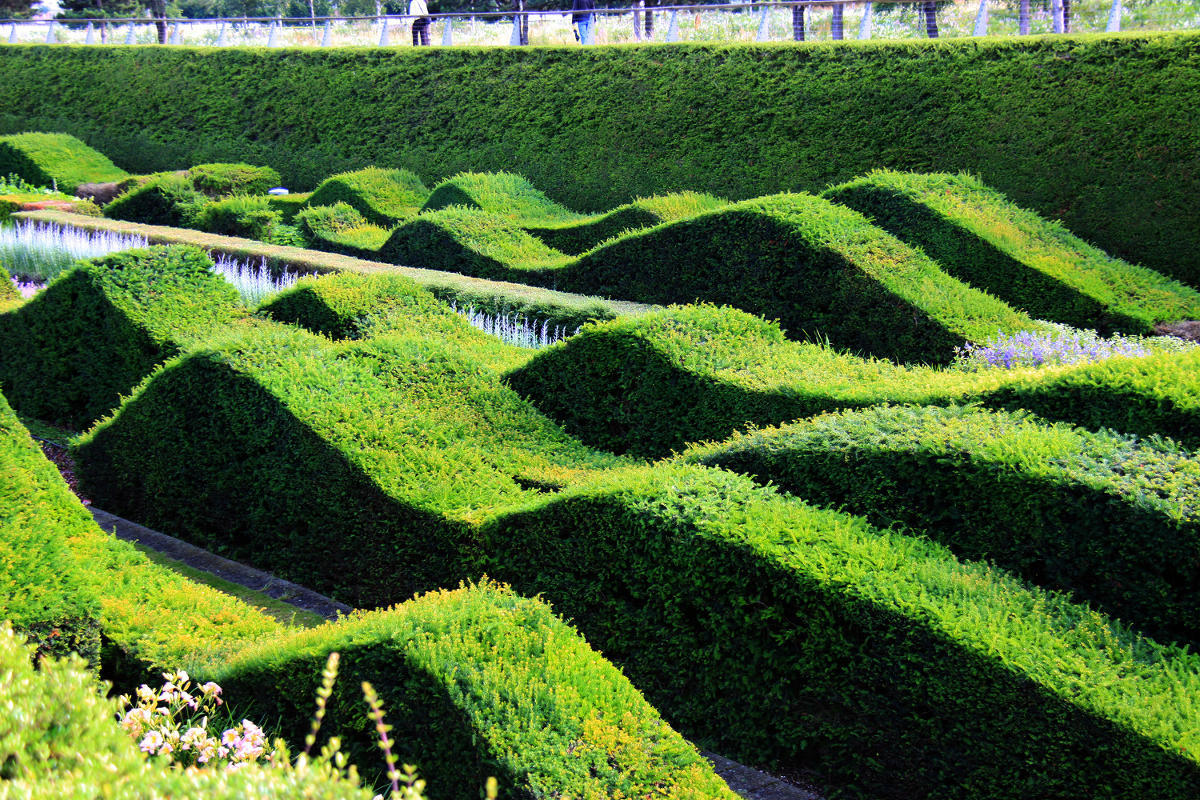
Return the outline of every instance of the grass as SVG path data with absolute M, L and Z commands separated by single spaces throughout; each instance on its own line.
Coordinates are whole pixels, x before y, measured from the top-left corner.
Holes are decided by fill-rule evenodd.
M 72 194 L 81 183 L 114 182 L 129 177 L 128 173 L 114 165 L 110 159 L 73 136 L 57 133 L 23 133 L 0 137 L 0 175 L 16 175 L 31 184 L 51 187 Z

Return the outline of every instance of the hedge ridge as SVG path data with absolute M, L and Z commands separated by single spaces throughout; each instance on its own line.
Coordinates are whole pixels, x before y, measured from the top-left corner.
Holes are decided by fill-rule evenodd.
M 83 183 L 119 181 L 128 177 L 128 173 L 117 167 L 102 153 L 91 148 L 75 137 L 60 133 L 38 133 L 29 132 L 0 137 L 0 177 L 16 175 L 30 184 L 47 187 L 55 186 L 62 192 L 73 194 L 78 186 Z
M 130 250 L 79 263 L 59 276 L 32 300 L 0 316 L 0 384 L 12 404 L 24 415 L 79 430 L 113 409 L 124 395 L 157 365 L 212 331 L 247 319 L 248 314 L 235 288 L 211 270 L 212 260 L 197 248 L 176 246 Z
M 941 542 L 962 558 L 991 560 L 1037 584 L 1069 592 L 1159 640 L 1198 645 L 1200 637 L 1200 463 L 1176 449 L 1107 432 L 1094 433 L 1063 424 L 1047 425 L 1025 414 L 966 407 L 883 407 L 821 416 L 689 451 L 686 460 L 747 474 L 811 501 L 861 514 L 882 527 L 898 523 Z
M 181 168 L 204 161 L 243 160 L 277 167 L 289 187 L 307 189 L 334 172 L 374 165 L 411 169 L 429 184 L 465 170 L 515 170 L 572 210 L 596 212 L 654 193 L 695 189 L 740 199 L 787 190 L 817 191 L 873 169 L 966 171 L 1115 255 L 1161 270 L 1195 285 L 1200 279 L 1200 234 L 1193 223 L 1197 183 L 1200 35 L 1147 33 L 894 42 L 844 42 L 797 45 L 649 45 L 582 52 L 577 48 L 412 50 L 361 48 L 223 50 L 14 46 L 0 53 L 0 131 L 55 130 L 75 134 L 137 173 Z
M 463 172 L 439 183 L 432 191 L 421 209 L 421 213 L 440 210 L 455 206 L 474 209 L 497 215 L 522 226 L 561 222 L 579 222 L 583 217 L 551 199 L 523 176 L 507 172 L 493 172 L 479 173 Z
M 390 226 L 416 215 L 429 197 L 430 191 L 415 174 L 408 170 L 371 167 L 365 169 L 333 175 L 320 183 L 305 203 L 305 207 L 330 206 L 343 202 L 357 210 L 371 223 L 382 226 Z
M 1155 323 L 1200 318 L 1200 293 L 1158 273 L 1113 258 L 1074 236 L 1066 229 L 1020 207 L 970 175 L 908 174 L 878 171 L 825 191 L 822 196 L 865 213 L 876 224 L 929 254 L 948 272 L 1009 302 L 1036 317 L 1101 331 L 1152 334 Z
M 683 307 L 587 326 L 568 340 L 535 353 L 528 363 L 506 374 L 511 385 L 571 433 L 594 447 L 647 457 L 662 457 L 692 442 L 721 439 L 748 425 L 773 425 L 829 411 L 890 403 L 942 405 L 974 399 L 994 408 L 1027 409 L 1047 418 L 1093 428 L 1109 428 L 1141 436 L 1163 435 L 1190 447 L 1200 446 L 1200 349 L 1138 358 L 1114 358 L 1100 363 L 1040 369 L 989 370 L 973 373 L 864 359 L 826 347 L 784 339 L 778 326 L 734 309 L 705 306 Z
M 703 212 L 713 210 L 727 202 L 711 195 L 694 192 L 681 192 L 665 195 L 638 199 L 601 214 L 581 220 L 564 222 L 528 224 L 526 230 L 556 250 L 572 255 L 582 254 L 603 242 L 629 231 L 678 220 Z
M 862 797 L 1187 797 L 1200 789 L 1195 723 L 1200 662 L 1195 655 L 1139 637 L 1109 618 L 1028 586 L 984 565 L 959 562 L 939 544 L 872 528 L 859 518 L 812 508 L 726 472 L 660 463 L 656 467 L 611 472 L 503 516 L 486 527 L 490 572 L 524 593 L 541 592 L 624 670 L 683 732 L 702 744 L 742 758 L 814 769 L 820 783 Z

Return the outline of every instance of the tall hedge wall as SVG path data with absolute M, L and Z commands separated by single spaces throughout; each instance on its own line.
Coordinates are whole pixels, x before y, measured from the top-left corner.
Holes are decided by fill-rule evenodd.
M 929 171 L 972 171 L 1020 204 L 1064 221 L 1071 230 L 1123 258 L 1139 261 L 1195 284 L 1200 282 L 1200 231 L 1194 224 L 1194 200 L 1200 192 L 1200 34 L 1138 34 L 983 40 L 708 46 L 688 45 L 590 48 L 323 49 L 299 50 L 12 46 L 0 50 L 0 132 L 42 130 L 74 133 L 134 172 L 176 169 L 204 161 L 245 160 L 277 167 L 291 189 L 311 188 L 330 173 L 370 165 L 410 168 L 430 184 L 462 170 L 515 170 L 574 211 L 601 211 L 640 196 L 682 189 L 708 191 L 738 199 L 786 190 L 817 190 L 875 168 Z

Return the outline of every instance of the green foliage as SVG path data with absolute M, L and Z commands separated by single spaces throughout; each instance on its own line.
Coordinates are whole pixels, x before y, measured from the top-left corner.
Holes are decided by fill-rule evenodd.
M 0 264 L 0 303 L 17 300 L 20 300 L 20 294 L 13 282 L 12 277 L 1 262 Z
M 245 650 L 227 664 L 215 665 L 212 674 L 228 695 L 249 703 L 265 718 L 279 719 L 286 735 L 298 741 L 309 728 L 313 697 L 327 652 L 339 651 L 339 673 L 321 730 L 335 730 L 360 765 L 377 760 L 376 735 L 365 715 L 359 686 L 367 680 L 382 697 L 394 753 L 401 763 L 415 764 L 439 798 L 475 799 L 488 776 L 497 776 L 503 797 L 647 797 L 653 795 L 734 800 L 734 796 L 691 745 L 668 726 L 627 679 L 539 601 L 522 598 L 491 583 L 479 586 L 431 593 L 387 611 L 374 612 Z
M 576 255 L 589 250 L 605 241 L 619 236 L 628 231 L 679 220 L 718 208 L 728 202 L 704 193 L 681 192 L 672 194 L 638 199 L 606 213 L 582 220 L 526 226 L 528 231 L 551 247 L 567 254 Z
M 211 270 L 211 260 L 198 248 L 175 246 L 131 250 L 80 263 L 62 274 L 32 300 L 0 317 L 0 384 L 12 405 L 24 415 L 80 430 L 106 413 L 158 364 L 179 352 L 184 345 L 247 316 L 235 289 Z
M 206 203 L 198 209 L 189 223 L 197 229 L 222 235 L 256 239 L 264 242 L 285 245 L 296 244 L 297 231 L 283 223 L 281 212 L 271 207 L 266 197 L 235 195 Z
M 62 133 L 23 133 L 0 137 L 0 175 L 15 175 L 32 184 L 47 187 L 53 184 L 61 191 L 72 194 L 81 183 L 117 181 L 127 177 L 128 173 L 118 168 L 103 154 L 91 148 L 75 137 Z
M 1061 424 L 1049 426 L 1026 415 L 965 407 L 884 407 L 821 416 L 687 452 L 685 460 L 748 474 L 811 501 L 862 514 L 879 526 L 899 523 L 942 542 L 963 559 L 989 559 L 1037 584 L 1068 592 L 1160 640 L 1200 644 L 1200 501 L 1200 464 L 1177 449 L 1108 432 L 1094 433 Z
M 356 209 L 372 224 L 387 227 L 415 216 L 431 192 L 414 173 L 404 169 L 370 168 L 335 175 L 322 181 L 307 201 L 308 206 L 332 206 L 342 202 Z
M 1158 433 L 1193 447 L 1200 443 L 1200 352 L 1168 353 L 1142 358 L 1116 358 L 1096 364 L 970 373 L 947 369 L 901 366 L 890 362 L 860 358 L 822 346 L 785 340 L 778 326 L 733 309 L 702 306 L 677 308 L 586 327 L 567 341 L 536 353 L 528 364 L 508 374 L 510 385 L 576 436 L 599 448 L 645 456 L 665 456 L 691 442 L 720 439 L 745 426 L 777 424 L 827 411 L 889 403 L 947 404 L 975 398 L 997 408 L 1027 408 L 1046 418 L 1147 436 Z
M 151 176 L 145 180 L 141 180 L 104 207 L 104 215 L 113 219 L 175 227 L 187 226 L 206 201 L 205 196 L 196 190 L 184 173 L 163 173 Z
M 310 247 L 320 250 L 373 259 L 389 237 L 390 230 L 369 223 L 357 209 L 347 203 L 340 201 L 332 206 L 309 206 L 298 212 L 295 217 L 296 225 Z
M 583 448 L 504 384 L 489 363 L 511 362 L 510 349 L 453 315 L 422 310 L 423 302 L 405 302 L 403 287 L 397 287 L 396 322 L 386 337 L 338 343 L 281 324 L 267 324 L 191 351 L 165 365 L 133 393 L 116 414 L 83 437 L 75 450 L 81 485 L 97 505 L 326 592 L 355 606 L 374 607 L 409 597 L 414 590 L 450 585 L 469 573 L 481 554 L 468 521 L 488 509 L 515 503 L 621 461 Z
M 500 216 L 521 226 L 540 225 L 555 222 L 579 222 L 583 217 L 552 200 L 523 176 L 505 172 L 470 173 L 465 171 L 436 185 L 421 209 L 422 213 L 460 206 L 480 210 Z
M 873 528 L 857 518 L 805 506 L 741 477 L 710 469 L 661 464 L 655 467 L 610 472 L 497 519 L 483 531 L 491 555 L 487 571 L 525 594 L 542 593 L 633 680 L 687 736 L 733 757 L 813 770 L 819 783 L 859 797 L 902 798 L 931 795 L 980 798 L 1193 797 L 1200 788 L 1199 747 L 1192 724 L 1200 698 L 1200 658 L 1137 636 L 1110 618 L 1027 586 L 985 565 L 961 563 L 939 544 Z
M 152 172 L 230 158 L 275 165 L 290 188 L 310 189 L 333 172 L 375 165 L 410 169 L 432 181 L 467 170 L 519 170 L 553 199 L 579 211 L 600 212 L 643 195 L 682 190 L 709 191 L 738 200 L 788 190 L 818 191 L 884 165 L 902 170 L 968 172 L 1115 255 L 1148 265 L 1194 285 L 1200 282 L 1200 236 L 1193 207 L 1200 190 L 1197 132 L 1187 112 L 1200 90 L 1200 72 L 1190 68 L 1200 50 L 1200 35 L 1175 33 L 753 45 L 678 44 L 596 49 L 583 56 L 578 47 L 382 52 L 362 48 L 248 49 L 232 52 L 17 46 L 0 52 L 0 131 L 58 129 L 83 137 L 130 169 Z
M 237 195 L 257 195 L 264 194 L 270 189 L 280 185 L 281 179 L 277 171 L 269 167 L 262 167 L 239 163 L 215 163 L 193 166 L 187 170 L 187 175 L 196 190 L 211 198 L 219 198 Z
M 1200 293 L 1155 272 L 1114 259 L 1068 232 L 1065 228 L 1015 204 L 971 175 L 909 174 L 880 171 L 827 190 L 823 196 L 866 214 L 874 223 L 929 254 L 952 275 L 992 293 L 1035 316 L 1102 332 L 1151 333 L 1156 322 L 1200 319 Z

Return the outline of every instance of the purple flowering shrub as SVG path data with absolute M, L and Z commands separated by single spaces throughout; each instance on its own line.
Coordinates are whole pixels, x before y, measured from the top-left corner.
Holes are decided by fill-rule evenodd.
M 1111 337 L 1102 337 L 1094 331 L 1077 329 L 1065 325 L 1051 324 L 1051 331 L 1021 331 L 1008 334 L 999 331 L 982 345 L 971 343 L 955 348 L 955 366 L 966 371 L 976 371 L 995 368 L 1006 369 L 1093 363 L 1114 357 L 1142 357 L 1166 351 L 1183 351 L 1196 346 L 1183 340 L 1170 337 L 1147 337 L 1115 335 Z

